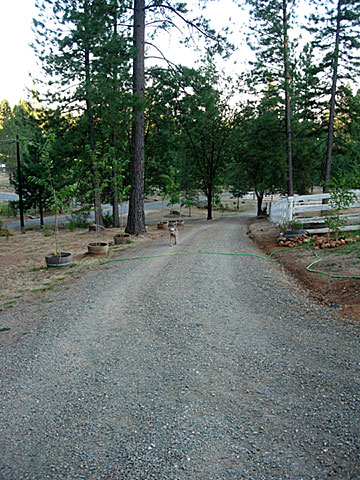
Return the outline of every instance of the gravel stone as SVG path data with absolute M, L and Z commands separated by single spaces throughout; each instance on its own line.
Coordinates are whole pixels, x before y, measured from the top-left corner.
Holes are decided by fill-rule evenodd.
M 52 302 L 19 306 L 0 314 L 1 323 L 12 330 L 1 333 L 1 412 L 0 441 L 1 455 L 0 478 L 8 480 L 79 479 L 180 480 L 289 479 L 293 480 L 360 479 L 359 450 L 359 324 L 339 316 L 338 310 L 313 303 L 279 266 L 259 258 L 193 254 L 112 263 L 91 269 L 68 290 L 53 294 Z M 140 245 L 130 256 L 192 251 L 259 253 L 246 235 L 247 214 L 242 214 L 181 229 L 178 246 L 169 248 L 167 236 L 158 242 Z

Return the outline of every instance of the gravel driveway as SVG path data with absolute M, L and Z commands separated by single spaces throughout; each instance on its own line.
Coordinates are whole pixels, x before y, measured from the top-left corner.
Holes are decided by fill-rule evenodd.
M 359 325 L 339 317 L 332 309 L 313 304 L 276 265 L 258 258 L 195 254 L 118 262 L 94 268 L 70 288 L 55 297 L 53 302 L 20 307 L 0 315 L 0 326 L 12 327 L 10 331 L 1 333 L 1 461 L 0 478 L 8 480 L 81 479 L 217 479 L 360 479 L 359 454 Z M 246 214 L 182 229 L 179 246 L 169 248 L 167 236 L 156 243 L 143 244 L 130 255 L 148 255 L 190 250 L 258 253 L 246 236 Z

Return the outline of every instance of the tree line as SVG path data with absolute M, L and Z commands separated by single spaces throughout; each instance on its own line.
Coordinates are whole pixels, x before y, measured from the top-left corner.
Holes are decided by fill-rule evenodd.
M 145 230 L 144 195 L 156 192 L 189 206 L 200 191 L 207 197 L 208 219 L 212 219 L 213 198 L 225 186 L 238 196 L 253 189 L 258 201 L 258 214 L 262 209 L 262 199 L 266 193 L 304 193 L 321 184 L 326 192 L 333 179 L 346 177 L 348 187 L 359 187 L 360 155 L 360 91 L 354 86 L 359 70 L 359 33 L 360 4 L 354 0 L 306 0 L 311 12 L 301 25 L 295 25 L 300 2 L 295 0 L 245 0 L 236 4 L 249 10 L 248 43 L 254 53 L 246 68 L 234 78 L 228 78 L 216 68 L 218 56 L 229 56 L 234 48 L 226 31 L 216 32 L 201 12 L 196 18 L 190 8 L 191 3 L 166 0 L 38 0 L 38 17 L 34 21 L 34 48 L 43 70 L 44 75 L 29 99 L 11 108 L 5 99 L 0 104 L 0 163 L 4 164 L 15 186 L 17 182 L 13 139 L 20 137 L 24 177 L 23 198 L 28 207 L 37 207 L 42 215 L 50 202 L 51 192 L 46 185 L 44 162 L 44 146 L 51 134 L 52 186 L 60 191 L 67 185 L 77 201 L 94 208 L 98 225 L 103 223 L 101 203 L 113 203 L 113 225 L 120 226 L 118 204 L 129 197 L 129 212 L 126 231 L 134 235 Z M 182 32 L 184 44 L 197 38 L 199 61 L 195 68 L 165 61 L 157 36 L 159 31 L 175 29 Z M 307 30 L 310 40 L 300 49 L 298 45 L 300 27 Z M 159 57 L 147 67 L 149 54 Z

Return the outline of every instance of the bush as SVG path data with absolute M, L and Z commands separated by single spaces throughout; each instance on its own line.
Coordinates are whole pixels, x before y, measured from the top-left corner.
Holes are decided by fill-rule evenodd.
M 53 235 L 54 234 L 54 230 L 53 229 L 50 225 L 45 223 L 42 229 L 42 233 L 44 237 L 49 237 Z
M 69 230 L 72 231 L 76 228 L 88 228 L 89 223 L 88 220 L 88 213 L 86 212 L 76 212 L 71 215 L 68 225 Z
M 114 227 L 114 223 L 112 214 L 108 212 L 103 216 L 103 224 L 105 228 L 109 228 Z
M 0 222 L 0 237 L 6 237 L 8 239 L 9 236 L 13 236 L 14 234 L 7 228 L 9 227 L 4 227 L 4 229 L 2 225 L 3 225 L 1 221 Z
M 338 182 L 333 184 L 330 189 L 330 199 L 329 203 L 332 209 L 326 214 L 327 220 L 329 227 L 330 232 L 334 235 L 337 240 L 343 228 L 343 227 L 347 225 L 347 218 L 341 215 L 350 207 L 352 203 L 356 201 L 356 197 L 355 193 L 346 188 L 345 182 L 340 179 Z

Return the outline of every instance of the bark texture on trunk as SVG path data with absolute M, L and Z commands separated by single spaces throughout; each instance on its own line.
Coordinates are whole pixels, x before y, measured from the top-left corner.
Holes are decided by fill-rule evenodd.
M 42 193 L 40 193 L 39 196 L 38 207 L 39 205 L 40 222 L 41 227 L 45 226 L 44 225 L 44 215 L 43 206 Z
M 86 106 L 86 111 L 88 122 L 89 145 L 93 153 L 95 149 L 94 138 L 94 120 L 92 103 L 91 84 L 91 71 L 90 48 L 90 44 L 89 37 L 86 37 L 84 58 L 85 64 L 85 84 Z M 95 222 L 97 226 L 103 226 L 102 210 L 98 174 L 98 170 L 95 164 L 92 165 L 94 176 L 94 193 L 95 215 Z M 85 2 L 85 12 L 89 18 L 90 16 L 90 9 L 89 2 Z
M 144 95 L 145 91 L 144 60 L 145 26 L 145 0 L 134 0 L 134 44 L 136 55 L 133 61 L 133 84 L 134 102 L 131 141 L 131 186 L 129 204 L 129 209 L 126 232 L 130 234 L 137 234 L 145 231 L 144 194 Z
M 117 187 L 118 189 L 117 177 L 116 154 L 117 140 L 117 136 L 115 130 L 116 126 L 115 124 L 116 120 L 114 117 L 112 128 L 112 143 L 114 150 L 114 155 L 112 173 L 112 178 L 113 196 L 112 200 L 113 212 L 113 224 L 116 228 L 120 227 L 119 205 L 118 198 L 118 194 Z M 113 11 L 113 36 L 115 43 L 117 36 L 117 4 Z M 118 76 L 117 65 L 115 64 L 113 68 L 113 86 L 114 92 L 118 92 Z
M 257 216 L 263 215 L 262 214 L 262 210 L 263 194 L 261 194 L 257 192 L 254 193 L 256 193 L 257 203 Z
M 113 176 L 113 197 L 112 201 L 113 211 L 113 223 L 116 228 L 120 227 L 119 203 L 118 201 L 117 190 L 116 166 L 115 163 L 113 166 L 112 172 Z
M 293 184 L 293 170 L 292 147 L 292 140 L 291 117 L 290 94 L 290 77 L 289 56 L 288 33 L 287 6 L 287 0 L 283 0 L 283 28 L 284 66 L 285 88 L 285 112 L 286 134 L 286 145 L 288 165 L 288 195 L 292 197 L 294 193 Z
M 115 157 L 113 161 L 112 176 L 113 198 L 112 197 L 113 215 L 113 224 L 116 228 L 120 227 L 119 205 L 117 189 L 118 188 L 117 181 L 117 172 L 116 159 Z M 116 135 L 113 131 L 112 137 L 112 141 L 114 149 L 115 152 L 116 150 Z
M 212 214 L 213 190 L 211 186 L 209 186 L 207 190 L 207 220 L 212 220 Z

